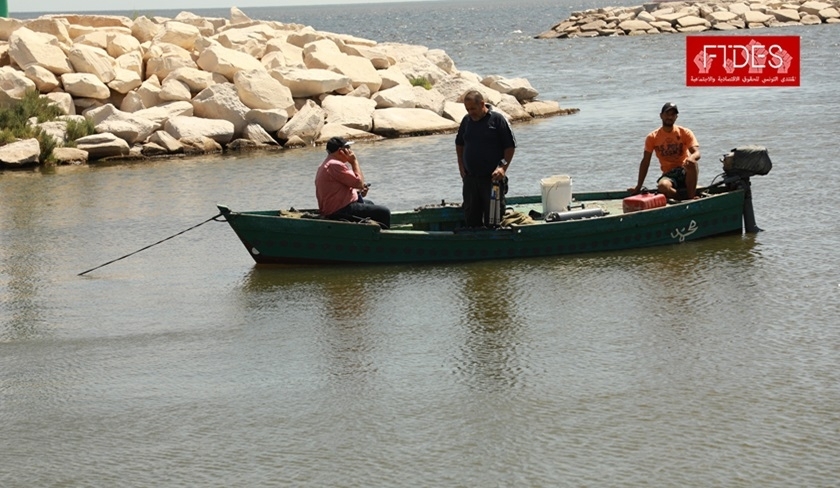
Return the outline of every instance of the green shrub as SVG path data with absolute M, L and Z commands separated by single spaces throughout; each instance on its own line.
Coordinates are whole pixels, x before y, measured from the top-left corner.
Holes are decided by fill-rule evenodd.
M 90 135 L 95 134 L 95 127 L 93 121 L 86 117 L 82 123 L 75 120 L 67 120 L 66 127 L 65 146 L 71 147 L 75 147 L 75 143 L 76 139 Z
M 426 79 L 421 77 L 420 78 L 410 77 L 409 81 L 412 86 L 420 86 L 427 90 L 431 90 L 432 86 L 430 82 Z
M 0 125 L 3 129 L 0 133 L 0 144 L 7 144 L 16 140 L 35 138 L 39 141 L 41 151 L 39 160 L 43 163 L 49 159 L 56 144 L 55 140 L 38 129 L 29 125 L 29 120 L 34 117 L 40 123 L 51 121 L 64 114 L 50 99 L 41 97 L 37 90 L 28 90 L 21 100 L 4 109 L 0 109 Z M 76 124 L 83 126 L 86 131 L 88 124 Z

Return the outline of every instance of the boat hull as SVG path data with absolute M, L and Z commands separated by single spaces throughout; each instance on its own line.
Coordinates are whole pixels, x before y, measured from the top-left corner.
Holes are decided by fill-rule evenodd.
M 454 262 L 564 255 L 676 244 L 722 234 L 742 232 L 745 190 L 734 190 L 665 207 L 624 214 L 617 212 L 603 217 L 516 226 L 502 229 L 457 229 L 462 214 L 460 207 L 425 208 L 411 212 L 397 212 L 392 216 L 393 230 L 383 230 L 377 225 L 316 219 L 281 217 L 278 211 L 232 212 L 221 206 L 222 213 L 257 264 L 305 264 L 414 263 Z M 625 196 L 619 191 L 575 195 L 578 202 Z M 535 197 L 512 197 L 508 203 L 533 204 Z

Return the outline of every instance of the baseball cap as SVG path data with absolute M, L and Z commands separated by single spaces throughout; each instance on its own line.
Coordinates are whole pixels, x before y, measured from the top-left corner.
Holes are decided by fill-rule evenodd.
M 678 114 L 679 112 L 677 105 L 671 102 L 668 102 L 664 104 L 660 113 L 664 113 L 670 110 L 672 110 L 676 113 Z
M 341 137 L 333 137 L 328 140 L 326 145 L 326 149 L 328 153 L 332 153 L 342 148 L 348 147 L 354 143 L 352 141 L 348 141 Z

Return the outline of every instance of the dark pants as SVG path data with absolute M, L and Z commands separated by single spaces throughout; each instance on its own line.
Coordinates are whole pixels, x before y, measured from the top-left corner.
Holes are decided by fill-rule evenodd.
M 467 227 L 474 227 L 489 226 L 489 213 L 491 197 L 492 181 L 490 176 L 481 177 L 466 175 L 463 180 L 463 188 L 462 192 L 465 223 Z M 505 208 L 504 193 L 502 189 L 500 205 L 503 210 Z M 504 210 L 500 213 L 504 214 Z
M 360 198 L 360 201 L 354 202 L 349 204 L 334 214 L 332 216 L 343 217 L 350 217 L 369 218 L 379 223 L 383 224 L 386 228 L 390 228 L 391 218 L 391 212 L 387 207 L 375 204 L 369 200 L 364 200 Z

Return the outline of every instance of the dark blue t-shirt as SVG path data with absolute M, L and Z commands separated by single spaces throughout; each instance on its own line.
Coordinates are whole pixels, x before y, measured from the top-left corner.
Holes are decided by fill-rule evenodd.
M 489 176 L 498 166 L 504 155 L 505 149 L 516 147 L 516 141 L 510 126 L 504 116 L 500 112 L 490 111 L 479 121 L 473 121 L 467 114 L 461 121 L 456 138 L 456 146 L 464 146 L 464 165 L 468 174 L 472 176 Z

